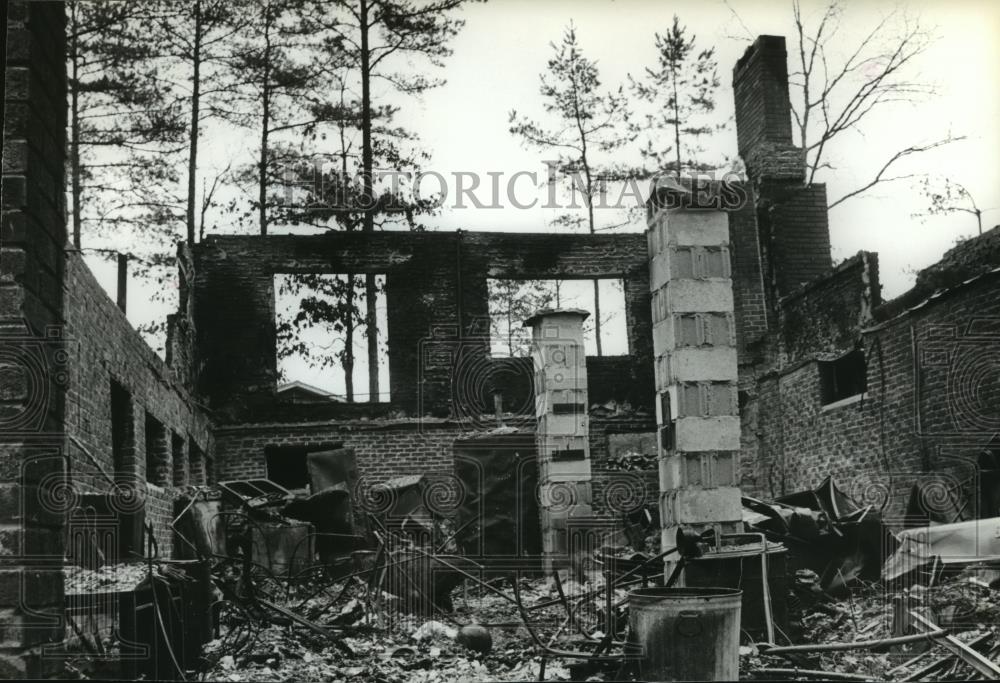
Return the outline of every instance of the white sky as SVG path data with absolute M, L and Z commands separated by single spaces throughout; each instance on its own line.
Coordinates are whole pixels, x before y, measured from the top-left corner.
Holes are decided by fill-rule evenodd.
M 655 61 L 653 32 L 666 30 L 675 12 L 698 38 L 700 47 L 715 46 L 721 80 L 717 103 L 724 118 L 732 115 L 731 69 L 756 34 L 786 35 L 790 53 L 795 49 L 791 2 L 767 0 L 677 0 L 495 0 L 463 9 L 466 25 L 453 43 L 454 53 L 441 74 L 448 83 L 416 100 L 405 100 L 396 122 L 416 132 L 432 158 L 427 167 L 445 175 L 460 171 L 479 173 L 532 171 L 544 178 L 544 161 L 553 155 L 525 148 L 508 132 L 508 112 L 512 108 L 539 118 L 538 76 L 552 52 L 548 43 L 559 40 L 566 25 L 573 20 L 584 54 L 598 62 L 604 84 L 613 88 Z M 950 177 L 969 189 L 982 209 L 984 230 L 1000 223 L 1000 87 L 1000 2 L 989 0 L 918 0 L 907 5 L 927 25 L 936 27 L 937 40 L 914 66 L 921 79 L 937 84 L 937 96 L 916 106 L 897 106 L 867 120 L 865 134 L 838 139 L 831 159 L 838 168 L 822 177 L 831 199 L 859 185 L 894 152 L 907 145 L 939 139 L 949 132 L 969 139 L 916 158 L 906 170 Z M 863 249 L 879 252 L 884 296 L 891 299 L 912 285 L 913 272 L 936 261 L 960 237 L 975 234 L 975 219 L 967 214 L 928 218 L 914 218 L 926 205 L 915 184 L 902 180 L 835 208 L 829 216 L 834 260 L 844 259 Z M 556 212 L 542 208 L 520 209 L 508 205 L 500 209 L 451 208 L 425 222 L 438 229 L 546 231 Z M 860 39 L 893 3 L 876 0 L 847 1 L 840 37 L 845 47 Z M 247 138 L 235 147 L 230 135 L 202 142 L 205 165 L 226 166 L 233 149 L 253 150 L 253 133 Z M 137 323 L 165 315 L 164 311 L 139 305 L 139 291 L 130 296 L 130 318 Z M 736 156 L 735 129 L 716 138 L 717 149 Z M 113 268 L 96 266 L 100 280 L 113 292 Z M 817 19 L 823 3 L 803 1 L 806 19 Z
M 669 3 L 658 0 L 501 0 L 467 7 L 465 28 L 456 40 L 444 87 L 426 94 L 412 121 L 432 155 L 434 169 L 513 172 L 524 169 L 544 174 L 544 154 L 523 148 L 508 132 L 507 112 L 513 107 L 538 115 L 538 76 L 567 23 L 572 19 L 585 54 L 597 60 L 605 85 L 616 85 L 655 61 L 653 33 L 667 29 L 675 12 L 705 47 L 715 45 L 721 80 L 717 106 L 728 116 L 733 113 L 731 69 L 756 34 L 785 35 L 790 53 L 795 47 L 791 3 L 771 0 L 679 0 Z M 833 151 L 838 170 L 824 175 L 830 200 L 860 185 L 898 148 L 943 137 L 949 130 L 970 139 L 916 158 L 910 170 L 935 172 L 967 186 L 984 212 L 984 230 L 1000 222 L 1000 2 L 990 0 L 923 0 L 907 4 L 940 36 L 916 65 L 922 79 L 938 83 L 938 96 L 915 107 L 898 106 L 868 120 L 866 136 L 846 136 Z M 829 215 L 834 260 L 844 259 L 863 249 L 879 252 L 885 297 L 897 296 L 912 285 L 912 271 L 934 263 L 960 236 L 976 233 L 974 218 L 966 213 L 928 219 L 911 217 L 926 206 L 914 184 L 904 180 L 838 206 Z M 439 219 L 443 228 L 544 230 L 554 211 L 506 209 L 457 209 Z M 846 45 L 861 39 L 879 17 L 895 6 L 887 1 L 855 0 L 847 2 L 841 34 Z M 735 128 L 721 136 L 720 147 L 735 156 Z M 804 14 L 816 18 L 825 3 L 803 2 Z

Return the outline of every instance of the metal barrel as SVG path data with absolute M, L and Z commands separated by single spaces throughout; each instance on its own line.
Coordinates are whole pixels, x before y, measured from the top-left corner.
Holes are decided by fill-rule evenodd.
M 787 558 L 787 551 L 782 545 L 769 544 L 766 549 L 762 547 L 748 550 L 725 549 L 689 560 L 685 569 L 685 584 L 689 587 L 718 587 L 737 588 L 744 591 L 741 629 L 755 641 L 775 642 L 776 635 L 789 632 Z M 766 585 L 763 578 L 766 572 Z
M 729 681 L 739 679 L 739 646 L 742 591 L 728 588 L 656 588 L 633 590 L 629 596 L 630 653 L 637 658 L 640 678 L 645 681 Z

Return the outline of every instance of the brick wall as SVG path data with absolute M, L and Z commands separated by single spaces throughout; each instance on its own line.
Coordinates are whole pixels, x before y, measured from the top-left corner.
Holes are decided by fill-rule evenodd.
M 216 476 L 219 481 L 266 476 L 265 448 L 277 446 L 302 446 L 310 448 L 325 448 L 342 442 L 345 447 L 354 449 L 362 485 L 369 485 L 400 476 L 416 474 L 450 474 L 453 468 L 452 442 L 464 433 L 461 424 L 438 420 L 396 420 L 387 421 L 292 424 L 262 424 L 219 427 L 215 434 L 217 467 Z
M 464 232 L 432 233 L 387 232 L 371 233 L 340 232 L 316 236 L 212 237 L 194 247 L 194 284 L 192 293 L 201 388 L 222 421 L 234 422 L 303 419 L 282 411 L 275 398 L 276 364 L 273 276 L 276 272 L 385 273 L 392 409 L 411 415 L 456 416 L 470 414 L 475 406 L 463 405 L 453 388 L 481 390 L 479 372 L 489 353 L 488 278 L 622 278 L 625 284 L 626 318 L 631 359 L 619 364 L 616 375 L 630 379 L 624 395 L 609 397 L 632 402 L 651 395 L 652 364 L 647 261 L 644 235 L 568 235 Z M 358 406 L 326 406 L 326 414 L 310 415 L 318 420 L 357 417 Z M 476 371 L 466 380 L 465 370 Z
M 780 301 L 778 339 L 783 363 L 795 363 L 805 358 L 825 353 L 835 355 L 850 349 L 860 340 L 860 329 L 871 322 L 874 309 L 881 304 L 877 255 L 870 252 L 860 252 L 841 264 L 827 276 L 811 282 L 785 297 Z
M 827 274 L 832 266 L 825 185 L 819 183 L 804 187 L 799 184 L 769 180 L 759 185 L 757 198 L 758 218 L 766 276 L 778 296 L 784 296 L 803 284 Z
M 2 225 L 0 229 L 0 625 L 0 678 L 48 677 L 61 672 L 61 656 L 47 646 L 62 641 L 62 573 L 65 477 L 63 421 L 65 370 L 62 287 L 63 274 L 62 249 L 66 239 L 63 168 L 66 114 L 64 8 L 61 2 L 6 2 L 5 7 L 6 52 L 2 182 Z
M 608 435 L 619 433 L 646 433 L 655 434 L 656 426 L 655 416 L 603 416 L 591 415 L 589 423 L 589 433 L 592 480 L 592 505 L 595 516 L 612 518 L 619 522 L 622 513 L 630 512 L 644 505 L 656 505 L 658 501 L 659 487 L 658 469 L 654 466 L 647 470 L 634 470 L 620 471 L 608 465 L 609 451 Z
M 200 453 L 212 453 L 211 422 L 189 394 L 170 366 L 163 362 L 131 326 L 124 314 L 105 293 L 78 253 L 70 252 L 66 258 L 65 310 L 69 360 L 66 411 L 66 432 L 80 441 L 99 464 L 95 463 L 76 446 L 70 448 L 70 466 L 74 480 L 83 491 L 102 492 L 109 490 L 109 484 L 101 471 L 115 478 L 124 486 L 135 486 L 141 498 L 145 492 L 147 518 L 153 525 L 161 556 L 168 557 L 172 554 L 172 501 L 176 494 L 174 471 L 179 467 L 181 473 L 187 472 L 188 463 L 174 463 L 175 444 L 186 461 L 193 442 Z M 131 408 L 130 451 L 126 461 L 117 469 L 113 459 L 111 391 L 112 381 L 128 392 Z M 155 439 L 146 438 L 148 425 L 160 425 L 164 429 Z M 149 459 L 159 463 L 159 471 L 154 475 L 146 470 Z M 155 442 L 158 457 L 148 458 L 147 446 Z
M 1000 262 L 1000 226 L 996 226 L 979 237 L 962 241 L 944 254 L 940 261 L 920 271 L 917 275 L 914 288 L 879 307 L 874 314 L 881 320 L 886 320 L 899 314 L 908 308 L 916 305 L 939 290 L 953 287 L 967 280 L 995 269 Z
M 193 378 L 195 371 L 195 337 L 193 325 L 193 304 L 190 292 L 194 266 L 190 248 L 186 243 L 180 242 L 177 249 L 178 311 L 167 316 L 167 337 L 165 351 L 165 358 L 177 381 L 190 392 L 194 391 Z
M 737 209 L 729 211 L 729 230 L 731 245 L 730 251 L 737 343 L 741 364 L 757 361 L 759 343 L 768 331 L 769 316 L 762 265 L 755 204 L 750 193 L 751 189 L 747 183 L 744 187 L 749 199 Z
M 216 455 L 218 460 L 217 477 L 219 481 L 267 476 L 265 452 L 269 447 L 301 446 L 313 449 L 329 448 L 338 443 L 355 450 L 362 491 L 379 482 L 404 475 L 425 474 L 432 480 L 448 480 L 454 473 L 454 441 L 471 435 L 467 424 L 432 419 L 428 420 L 361 421 L 332 423 L 239 425 L 220 427 L 215 434 Z M 657 470 L 647 472 L 619 472 L 608 468 L 608 433 L 652 432 L 656 429 L 653 417 L 622 416 L 592 417 L 590 427 L 590 443 L 594 476 L 593 497 L 595 514 L 603 515 L 657 501 Z
M 931 477 L 953 478 L 952 487 L 975 508 L 975 459 L 1000 427 L 1000 383 L 995 379 L 1000 350 L 992 341 L 1000 331 L 996 265 L 1000 256 L 1000 228 L 951 249 L 939 263 L 919 273 L 914 288 L 894 301 L 881 302 L 876 255 L 863 252 L 832 269 L 825 188 L 820 184 L 804 185 L 803 151 L 794 147 L 788 96 L 787 55 L 783 37 L 761 36 L 735 65 L 733 78 L 739 151 L 747 168 L 754 194 L 754 215 L 737 211 L 730 215 L 740 374 L 742 488 L 747 494 L 771 497 L 811 487 L 830 474 L 859 501 L 884 504 L 888 515 L 899 515 L 914 482 Z M 860 343 L 865 351 L 867 392 L 824 405 L 819 359 L 836 357 Z
M 1000 273 L 993 272 L 947 291 L 882 324 L 862 331 L 867 361 L 867 392 L 861 399 L 822 406 L 817 362 L 807 359 L 760 376 L 753 394 L 743 412 L 744 490 L 752 495 L 781 495 L 817 485 L 826 475 L 833 475 L 848 493 L 862 501 L 886 504 L 886 513 L 897 520 L 904 510 L 911 486 L 918 481 L 945 478 L 961 499 L 970 499 L 970 511 L 976 510 L 976 460 L 1000 427 L 1000 385 L 994 372 L 1000 357 L 997 333 L 1000 329 Z

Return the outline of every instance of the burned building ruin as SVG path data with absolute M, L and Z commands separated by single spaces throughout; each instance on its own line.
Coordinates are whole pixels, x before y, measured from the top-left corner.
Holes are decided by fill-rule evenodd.
M 0 657 L 3 675 L 39 675 L 54 666 L 46 648 L 65 635 L 62 561 L 80 537 L 104 525 L 112 543 L 98 547 L 107 560 L 144 552 L 142 526 L 149 523 L 161 558 L 181 554 L 174 532 L 175 499 L 186 486 L 281 477 L 286 488 L 306 487 L 308 454 L 348 448 L 354 455 L 346 478 L 355 504 L 378 506 L 377 486 L 405 475 L 425 476 L 424 503 L 445 516 L 462 515 L 463 494 L 476 493 L 478 504 L 522 498 L 521 479 L 497 476 L 515 459 L 538 485 L 554 484 L 514 522 L 534 556 L 572 553 L 568 528 L 608 529 L 644 506 L 658 507 L 661 524 L 740 524 L 740 495 L 774 498 L 836 478 L 853 498 L 878 505 L 890 522 L 903 520 L 914 485 L 940 488 L 937 513 L 959 508 L 965 518 L 1000 516 L 997 345 L 1000 334 L 1000 227 L 958 245 L 918 274 L 913 289 L 890 301 L 881 298 L 877 254 L 864 252 L 833 265 L 824 185 L 805 185 L 803 154 L 792 141 L 784 38 L 761 35 L 733 69 L 739 151 L 748 172 L 737 203 L 664 209 L 652 201 L 647 234 L 566 235 L 500 232 L 331 232 L 320 235 L 214 235 L 177 251 L 180 309 L 170 317 L 165 361 L 147 346 L 66 240 L 63 164 L 65 83 L 63 18 L 58 3 L 13 2 L 9 11 L 0 300 L 0 515 L 0 608 L 9 618 Z M 278 392 L 274 276 L 299 273 L 384 275 L 390 385 L 387 402 L 303 401 Z M 488 279 L 619 279 L 623 284 L 628 355 L 583 357 L 571 314 L 534 320 L 540 349 L 549 325 L 574 357 L 564 366 L 579 374 L 547 385 L 544 358 L 500 358 L 490 355 Z M 625 441 L 660 457 L 628 471 L 614 464 Z M 712 512 L 694 521 L 673 506 L 679 489 Z M 688 443 L 682 422 L 692 419 L 696 436 Z

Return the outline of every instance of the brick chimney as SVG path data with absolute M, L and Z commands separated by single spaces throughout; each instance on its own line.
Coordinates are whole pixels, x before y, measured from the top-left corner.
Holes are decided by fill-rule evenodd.
M 787 55 L 784 36 L 765 36 L 757 38 L 734 67 L 733 82 L 739 155 L 743 160 L 754 191 L 758 235 L 765 279 L 770 283 L 769 299 L 772 310 L 776 305 L 776 300 L 802 284 L 825 274 L 832 268 L 825 185 L 815 183 L 805 187 L 806 174 L 805 155 L 794 143 L 788 80 Z
M 788 85 L 787 56 L 784 36 L 760 36 L 746 51 L 734 68 L 733 81 L 739 154 L 746 165 L 751 179 L 755 181 L 764 176 L 802 181 L 804 175 L 804 158 L 801 150 L 794 146 Z

